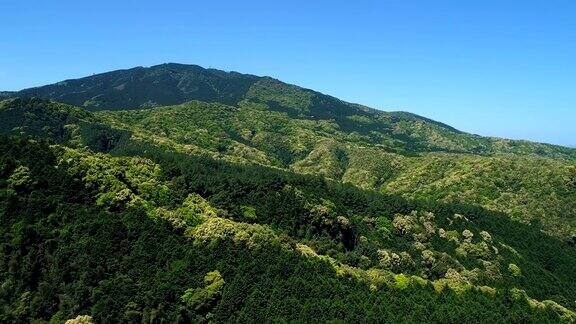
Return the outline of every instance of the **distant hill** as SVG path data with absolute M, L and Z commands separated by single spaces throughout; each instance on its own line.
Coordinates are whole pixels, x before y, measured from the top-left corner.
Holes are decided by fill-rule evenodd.
M 16 92 L 8 91 L 0 91 L 0 99 L 3 99 L 15 96 L 16 94 Z
M 18 96 L 32 96 L 52 99 L 65 103 L 89 109 L 132 109 L 177 104 L 192 100 L 200 100 L 210 102 L 216 101 L 230 104 L 238 102 L 259 78 L 255 76 L 203 68 L 196 65 L 188 65 L 169 63 L 146 68 L 138 67 L 98 74 L 78 79 L 61 81 L 55 84 L 18 91 Z
M 203 68 L 196 65 L 168 63 L 145 68 L 141 67 L 104 73 L 78 79 L 68 80 L 40 87 L 27 89 L 5 95 L 50 99 L 91 110 L 115 110 L 138 109 L 180 104 L 194 100 L 219 103 L 234 106 L 245 104 L 259 104 L 267 110 L 284 113 L 292 120 L 326 121 L 322 124 L 329 127 L 335 126 L 337 131 L 363 142 L 385 146 L 394 151 L 408 153 L 438 151 L 487 155 L 498 153 L 526 154 L 576 160 L 576 151 L 559 146 L 485 137 L 464 133 L 442 123 L 407 112 L 386 112 L 347 102 L 315 91 L 284 83 L 272 78 Z

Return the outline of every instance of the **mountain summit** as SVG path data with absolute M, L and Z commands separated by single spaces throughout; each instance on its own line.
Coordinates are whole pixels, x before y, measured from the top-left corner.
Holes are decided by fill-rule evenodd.
M 257 82 L 260 78 L 256 76 L 210 69 L 205 69 L 199 66 L 170 63 L 145 68 L 139 67 L 108 72 L 77 79 L 67 80 L 53 84 L 19 91 L 18 95 L 53 99 L 65 103 L 93 110 L 100 109 L 133 109 L 177 104 L 192 100 L 198 100 L 210 102 L 216 101 L 231 104 L 238 102 L 245 94 L 253 83 Z

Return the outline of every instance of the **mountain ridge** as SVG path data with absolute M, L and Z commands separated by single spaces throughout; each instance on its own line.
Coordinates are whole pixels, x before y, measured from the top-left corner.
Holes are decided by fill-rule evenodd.
M 130 108 L 147 107 L 180 103 L 194 99 L 209 101 L 235 102 L 238 95 L 233 89 L 226 89 L 225 79 L 241 79 L 234 86 L 247 88 L 242 83 L 249 83 L 255 80 L 255 76 L 241 74 L 237 72 L 226 72 L 213 69 L 205 69 L 197 65 L 189 65 L 173 63 L 168 63 L 145 67 L 136 67 L 105 72 L 76 79 L 69 79 L 49 85 L 20 90 L 15 94 L 25 96 L 33 96 L 52 99 L 66 103 L 91 109 Z M 230 92 L 229 98 L 219 96 L 218 92 Z M 187 92 L 192 92 L 192 98 Z
M 340 101 L 353 106 L 356 106 L 376 112 L 386 112 L 394 115 L 403 116 L 407 116 L 427 121 L 449 129 L 456 132 L 462 132 L 455 128 L 444 123 L 413 113 L 406 111 L 388 111 L 370 107 L 357 103 L 346 102 L 336 97 L 307 88 L 296 85 L 283 82 L 278 79 L 268 76 L 259 76 L 251 74 L 238 72 L 232 70 L 228 71 L 212 68 L 205 68 L 199 65 L 193 64 L 186 64 L 171 62 L 144 67 L 145 66 L 138 66 L 130 68 L 120 69 L 99 73 L 84 77 L 67 79 L 57 82 L 51 84 L 28 88 L 16 91 L 10 91 L 0 92 L 0 98 L 12 96 L 33 96 L 52 99 L 77 106 L 82 106 L 89 109 L 94 107 L 89 103 L 85 105 L 80 105 L 72 99 L 64 98 L 49 92 L 49 89 L 55 88 L 59 86 L 68 86 L 69 83 L 79 83 L 93 79 L 98 79 L 127 73 L 143 71 L 151 71 L 164 68 L 171 69 L 192 71 L 195 73 L 209 72 L 219 76 L 235 76 L 246 77 L 250 79 L 269 80 L 282 83 L 288 86 L 292 86 L 297 87 L 304 91 L 308 91 Z M 136 108 L 129 105 L 117 105 L 119 106 L 103 107 L 103 109 Z M 191 100 L 189 100 L 174 103 L 177 104 L 184 103 Z M 157 106 L 164 106 L 169 104 L 160 104 Z M 199 100 L 195 97 L 193 100 Z M 145 106 L 138 108 L 147 108 Z
M 524 141 L 513 141 L 496 137 L 485 137 L 463 132 L 449 125 L 410 112 L 398 111 L 389 112 L 341 100 L 335 97 L 287 83 L 268 76 L 259 76 L 232 71 L 224 71 L 192 64 L 166 63 L 145 67 L 141 66 L 105 72 L 77 79 L 70 79 L 48 85 L 0 94 L 0 99 L 14 96 L 35 97 L 50 99 L 92 110 L 143 109 L 152 107 L 181 104 L 194 99 L 209 102 L 220 102 L 237 106 L 243 99 L 266 104 L 270 109 L 288 113 L 292 118 L 327 119 L 341 118 L 337 122 L 342 126 L 350 125 L 347 119 L 359 115 L 386 116 L 394 122 L 405 120 L 419 121 L 440 127 L 456 135 L 463 135 L 470 142 L 464 150 L 478 154 L 486 151 L 485 144 L 478 144 L 478 139 L 489 139 L 493 142 L 505 143 L 535 143 L 561 150 L 576 160 L 576 150 L 553 144 Z M 411 132 L 410 136 L 423 136 Z M 455 147 L 447 150 L 461 150 Z M 370 129 L 369 125 L 361 129 Z M 441 145 L 440 150 L 447 149 Z

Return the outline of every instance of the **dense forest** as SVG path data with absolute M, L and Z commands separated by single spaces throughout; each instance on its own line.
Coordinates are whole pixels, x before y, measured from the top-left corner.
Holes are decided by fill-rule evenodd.
M 122 70 L 9 94 L 12 98 L 0 102 L 0 322 L 148 322 L 385 322 L 576 322 L 576 150 L 552 145 L 479 137 L 409 113 L 377 111 L 269 78 L 170 64 L 153 67 Z

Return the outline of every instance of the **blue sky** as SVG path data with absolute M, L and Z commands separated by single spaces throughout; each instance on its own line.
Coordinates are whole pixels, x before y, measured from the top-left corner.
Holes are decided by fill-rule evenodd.
M 386 110 L 405 110 L 444 122 L 462 130 L 483 135 L 525 139 L 576 146 L 576 1 L 437 0 L 433 1 L 181 1 L 54 1 L 4 0 L 0 5 L 0 90 L 15 90 L 116 69 L 152 65 L 167 62 L 192 63 L 204 66 L 274 77 L 347 100 Z

